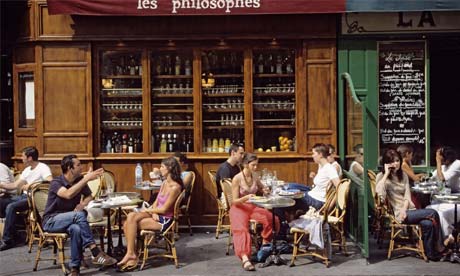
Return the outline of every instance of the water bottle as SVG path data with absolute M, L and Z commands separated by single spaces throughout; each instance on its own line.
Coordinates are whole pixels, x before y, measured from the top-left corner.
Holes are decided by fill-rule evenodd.
M 135 185 L 140 186 L 142 183 L 143 170 L 141 164 L 139 163 L 137 163 L 135 170 Z

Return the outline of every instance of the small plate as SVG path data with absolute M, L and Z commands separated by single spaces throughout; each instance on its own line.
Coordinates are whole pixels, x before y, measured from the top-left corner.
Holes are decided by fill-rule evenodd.
M 455 200 L 460 198 L 459 197 L 454 195 L 436 195 L 434 196 L 438 199 Z

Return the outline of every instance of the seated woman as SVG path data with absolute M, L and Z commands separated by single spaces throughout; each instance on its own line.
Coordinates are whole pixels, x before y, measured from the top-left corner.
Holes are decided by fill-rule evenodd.
M 357 154 L 355 157 L 354 161 L 350 164 L 349 171 L 350 174 L 362 179 L 364 170 L 363 166 L 364 158 L 363 146 L 361 144 L 357 144 L 353 149 Z
M 446 187 L 450 187 L 452 193 L 458 193 L 460 185 L 460 161 L 456 159 L 456 153 L 454 149 L 450 147 L 441 147 L 436 152 L 436 158 L 437 168 L 432 177 L 439 181 L 445 181 Z M 454 204 L 441 203 L 443 204 L 433 204 L 427 207 L 438 211 L 440 217 L 442 232 L 447 238 L 443 244 L 447 245 L 454 242 L 454 238 L 452 235 L 453 225 L 455 222 L 454 210 L 455 206 Z M 456 216 L 459 218 L 460 214 Z
M 161 188 L 157 198 L 151 207 L 141 212 L 137 213 L 133 212 L 129 213 L 123 227 L 125 237 L 127 244 L 127 252 L 121 261 L 117 264 L 120 271 L 131 271 L 137 268 L 138 262 L 139 261 L 136 248 L 136 244 L 137 232 L 142 229 L 164 231 L 171 225 L 173 216 L 175 201 L 180 194 L 183 188 L 183 183 L 180 176 L 181 172 L 180 166 L 174 157 L 168 157 L 161 162 L 160 171 L 165 180 Z
M 258 162 L 256 154 L 246 153 L 243 159 L 243 170 L 235 176 L 232 181 L 232 191 L 233 201 L 229 212 L 231 228 L 233 236 L 235 255 L 239 257 L 242 261 L 243 270 L 251 271 L 255 270 L 254 265 L 250 262 L 249 258 L 251 254 L 251 239 L 248 226 L 250 219 L 254 219 L 263 225 L 262 236 L 264 244 L 270 242 L 272 238 L 272 216 L 271 212 L 248 202 L 249 199 L 257 194 L 262 194 L 264 188 L 256 173 Z M 279 220 L 275 218 L 276 229 L 279 229 Z
M 184 199 L 185 200 L 187 199 L 191 191 L 190 190 L 190 185 L 192 181 L 192 175 L 191 171 L 188 170 L 188 160 L 186 156 L 180 152 L 175 152 L 173 156 L 178 162 L 180 164 L 181 170 L 181 178 L 183 182 L 186 193 Z
M 181 178 L 183 182 L 186 193 L 184 197 L 184 203 L 186 200 L 191 193 L 190 189 L 190 185 L 192 181 L 192 176 L 191 171 L 188 170 L 188 160 L 186 156 L 180 152 L 176 152 L 172 155 L 178 162 L 181 168 Z M 155 167 L 150 174 L 152 179 L 156 176 L 161 176 L 160 170 L 159 169 Z M 158 194 L 158 193 L 154 192 L 151 196 L 149 200 L 149 204 L 152 205 L 155 200 Z
M 410 145 L 400 145 L 400 146 L 396 149 L 402 157 L 402 162 L 401 167 L 403 171 L 407 175 L 409 179 L 409 183 L 412 188 L 414 182 L 420 182 L 422 178 L 427 175 L 422 173 L 416 175 L 412 167 L 413 149 Z M 427 200 L 425 196 L 417 193 L 411 193 L 411 197 L 412 201 L 417 209 L 419 209 L 427 205 Z
M 309 207 L 314 207 L 317 211 L 323 206 L 326 199 L 326 194 L 328 187 L 332 184 L 337 187 L 340 181 L 336 168 L 328 162 L 327 157 L 330 155 L 328 145 L 322 144 L 314 144 L 312 151 L 312 155 L 314 162 L 318 164 L 318 169 L 317 173 L 310 176 L 314 176 L 313 180 L 314 186 L 301 200 L 296 201 L 296 205 L 294 208 L 303 210 L 304 211 L 308 211 Z
M 341 180 L 342 177 L 342 168 L 340 164 L 335 160 L 336 152 L 335 147 L 331 144 L 327 144 L 327 145 L 329 149 L 329 155 L 327 156 L 327 160 L 337 171 L 338 175 Z
M 414 205 L 411 200 L 409 182 L 408 178 L 401 168 L 401 157 L 399 153 L 392 149 L 388 149 L 382 157 L 383 169 L 376 177 L 376 191 L 379 196 L 386 197 L 394 211 L 395 218 L 402 223 L 415 224 L 419 224 L 422 228 L 425 253 L 430 260 L 439 260 L 440 254 L 443 250 L 441 231 L 438 226 L 439 224 L 439 217 L 437 211 L 430 209 L 414 209 Z

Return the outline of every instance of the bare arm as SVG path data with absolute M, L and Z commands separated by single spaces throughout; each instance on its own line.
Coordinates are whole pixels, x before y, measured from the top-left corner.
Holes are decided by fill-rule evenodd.
M 93 198 L 91 195 L 86 196 L 75 208 L 75 211 L 80 211 L 84 209 L 89 203 Z
M 184 188 L 186 188 L 191 184 L 192 180 L 192 173 L 188 173 L 183 180 Z
M 7 190 L 14 190 L 20 188 L 22 186 L 27 185 L 27 183 L 26 181 L 22 179 L 19 179 L 14 182 L 10 183 L 0 183 L 0 188 Z
M 363 175 L 363 169 L 362 165 L 357 162 L 356 163 L 353 167 L 353 171 L 359 176 Z
M 64 187 L 59 188 L 57 195 L 62 198 L 67 199 L 71 199 L 77 195 L 87 184 L 87 182 L 95 179 L 98 177 L 102 176 L 103 172 L 104 172 L 103 168 L 101 168 L 94 171 L 90 171 L 77 183 L 73 185 L 68 189 Z

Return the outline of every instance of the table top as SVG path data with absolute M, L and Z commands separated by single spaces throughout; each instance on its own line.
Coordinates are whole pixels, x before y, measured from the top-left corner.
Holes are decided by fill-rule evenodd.
M 142 202 L 139 193 L 135 192 L 118 192 L 111 194 L 109 199 L 102 201 L 102 205 L 101 208 L 104 209 L 108 209 L 121 207 L 125 206 L 136 205 Z M 125 196 L 130 200 L 128 201 L 114 202 L 113 199 L 118 197 L 122 197 Z
M 133 187 L 138 190 L 144 190 L 142 191 L 149 190 L 149 191 L 156 190 L 160 190 L 161 186 L 161 184 L 159 185 L 154 185 L 148 184 L 150 185 L 134 185 Z
M 278 196 L 276 197 L 264 198 L 260 198 L 258 197 L 254 199 L 250 199 L 249 202 L 255 205 L 268 209 L 289 207 L 295 205 L 295 200 L 291 198 Z
M 450 195 L 435 195 L 434 198 L 439 201 L 443 203 L 456 204 L 460 204 L 460 194 L 454 194 Z

